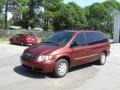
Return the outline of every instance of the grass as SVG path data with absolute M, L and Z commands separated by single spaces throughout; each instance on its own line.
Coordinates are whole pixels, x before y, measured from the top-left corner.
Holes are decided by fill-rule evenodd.
M 3 38 L 0 37 L 0 41 L 2 42 L 3 41 L 9 41 L 9 37 L 3 37 L 5 38 L 1 37 Z
M 0 42 L 9 41 L 9 38 L 15 36 L 17 34 L 31 34 L 35 35 L 38 39 L 38 41 L 42 41 L 40 40 L 43 39 L 43 38 L 48 36 L 51 32 L 47 31 L 49 32 L 44 32 L 31 30 L 19 29 L 21 30 L 0 30 Z
M 0 38 L 0 43 L 8 43 L 9 42 L 9 38 Z

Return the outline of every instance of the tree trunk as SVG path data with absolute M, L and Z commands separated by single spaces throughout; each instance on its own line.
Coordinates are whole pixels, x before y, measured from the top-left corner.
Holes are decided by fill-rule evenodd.
M 47 31 L 48 30 L 47 25 L 47 16 L 45 14 L 44 19 L 44 31 Z M 43 13 L 46 13 L 47 9 L 46 5 L 47 7 L 47 1 L 45 0 L 44 5 L 45 12 Z
M 49 22 L 47 17 L 45 15 L 44 18 L 44 31 L 48 31 L 48 26 Z
M 8 25 L 7 20 L 8 16 L 7 18 L 8 6 L 8 0 L 6 1 L 5 10 L 5 29 L 7 29 Z
M 32 20 L 34 22 L 35 20 L 35 16 L 34 7 L 36 4 L 37 3 L 36 0 L 30 0 L 29 11 L 29 20 Z M 29 22 L 30 27 L 34 28 L 35 27 L 35 23 L 30 23 Z

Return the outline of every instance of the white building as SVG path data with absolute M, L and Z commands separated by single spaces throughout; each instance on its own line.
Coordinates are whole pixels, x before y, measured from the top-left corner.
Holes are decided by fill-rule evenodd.
M 115 11 L 114 24 L 114 28 L 113 39 L 115 43 L 119 43 L 120 41 L 120 12 L 119 11 Z

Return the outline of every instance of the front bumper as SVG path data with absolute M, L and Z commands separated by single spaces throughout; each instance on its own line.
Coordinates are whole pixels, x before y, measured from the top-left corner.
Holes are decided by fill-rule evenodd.
M 48 62 L 49 61 L 37 62 L 37 60 L 31 61 L 26 61 L 21 59 L 21 62 L 23 66 L 34 71 L 37 71 L 45 73 L 49 72 L 53 72 L 54 66 L 55 65 L 53 61 L 54 60 L 52 60 Z

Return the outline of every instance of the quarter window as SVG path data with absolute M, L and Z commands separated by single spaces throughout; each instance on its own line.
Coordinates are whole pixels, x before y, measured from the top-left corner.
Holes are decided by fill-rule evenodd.
M 85 34 L 88 45 L 91 45 L 103 43 L 107 42 L 108 40 L 104 34 L 99 32 L 85 32 Z

